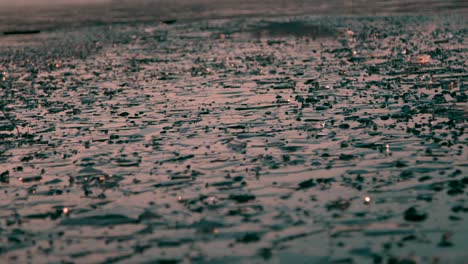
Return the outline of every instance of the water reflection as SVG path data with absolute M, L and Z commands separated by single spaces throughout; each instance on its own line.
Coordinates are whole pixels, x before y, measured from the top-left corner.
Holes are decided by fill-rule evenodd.
M 6 118 L 0 118 L 0 190 L 3 195 L 0 204 L 0 257 L 26 263 L 31 251 L 38 261 L 121 262 L 182 262 L 186 260 L 247 262 L 313 260 L 319 263 L 351 261 L 358 263 L 408 260 L 407 251 L 424 260 L 439 257 L 449 262 L 464 254 L 466 204 L 463 199 L 466 187 L 465 85 L 464 17 L 394 17 L 316 17 L 225 20 L 167 24 L 117 25 L 49 32 L 45 40 L 31 38 L 35 46 L 15 46 L 2 52 L 1 66 L 13 86 L 0 90 L 8 112 L 24 133 L 17 136 Z M 429 63 L 421 63 L 416 54 L 430 55 Z M 261 36 L 251 33 L 264 31 L 269 33 Z M 453 37 L 441 42 L 450 33 Z

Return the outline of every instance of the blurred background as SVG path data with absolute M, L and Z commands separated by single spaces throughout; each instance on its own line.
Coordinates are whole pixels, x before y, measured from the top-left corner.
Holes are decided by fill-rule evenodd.
M 59 27 L 72 27 L 86 25 L 116 23 L 148 22 L 162 20 L 185 20 L 223 18 L 247 16 L 313 15 L 333 14 L 344 15 L 377 15 L 415 13 L 468 13 L 468 1 L 464 0 L 33 0 L 0 0 L 0 30 L 45 29 L 53 29 Z

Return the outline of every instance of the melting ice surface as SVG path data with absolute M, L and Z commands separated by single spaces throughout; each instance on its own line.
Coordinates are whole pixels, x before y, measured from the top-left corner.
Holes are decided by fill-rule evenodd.
M 312 17 L 219 20 L 161 25 L 156 24 L 100 26 L 48 32 L 35 36 L 3 37 L 1 50 L 0 181 L 0 260 L 8 262 L 46 261 L 109 262 L 139 263 L 144 262 L 216 262 L 371 263 L 409 261 L 404 263 L 462 263 L 467 257 L 467 138 L 465 133 L 467 114 L 467 60 L 466 19 L 459 17 L 432 17 L 401 16 L 372 18 Z

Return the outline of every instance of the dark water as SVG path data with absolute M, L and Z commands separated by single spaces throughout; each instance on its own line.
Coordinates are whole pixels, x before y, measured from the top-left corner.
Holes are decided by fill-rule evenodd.
M 300 16 L 233 18 L 215 20 L 177 21 L 172 24 L 142 22 L 53 28 L 34 35 L 0 36 L 0 259 L 2 263 L 45 263 L 49 262 L 110 263 L 465 263 L 467 258 L 468 166 L 466 123 L 467 119 L 467 19 L 462 15 L 438 14 L 383 16 Z
M 174 19 L 181 21 L 235 17 L 301 15 L 361 15 L 416 14 L 468 14 L 468 2 L 463 0 L 345 0 L 260 0 L 256 1 L 246 0 L 112 0 L 50 0 L 24 1 L 2 0 L 0 4 L 0 31 L 24 29 L 54 29 L 68 27 L 78 27 L 86 25 L 146 22 L 153 22 L 161 20 Z

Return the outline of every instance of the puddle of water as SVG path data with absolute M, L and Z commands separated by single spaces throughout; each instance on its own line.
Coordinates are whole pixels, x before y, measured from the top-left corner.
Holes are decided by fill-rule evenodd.
M 13 45 L 1 50 L 1 108 L 8 118 L 0 114 L 0 259 L 11 262 L 42 261 L 119 262 L 173 261 L 212 262 L 286 261 L 341 262 L 443 261 L 456 263 L 466 258 L 466 188 L 467 182 L 466 91 L 467 84 L 466 19 L 461 17 L 402 16 L 398 17 L 312 17 L 203 21 L 169 25 L 150 24 L 88 27 L 31 37 L 31 45 Z

